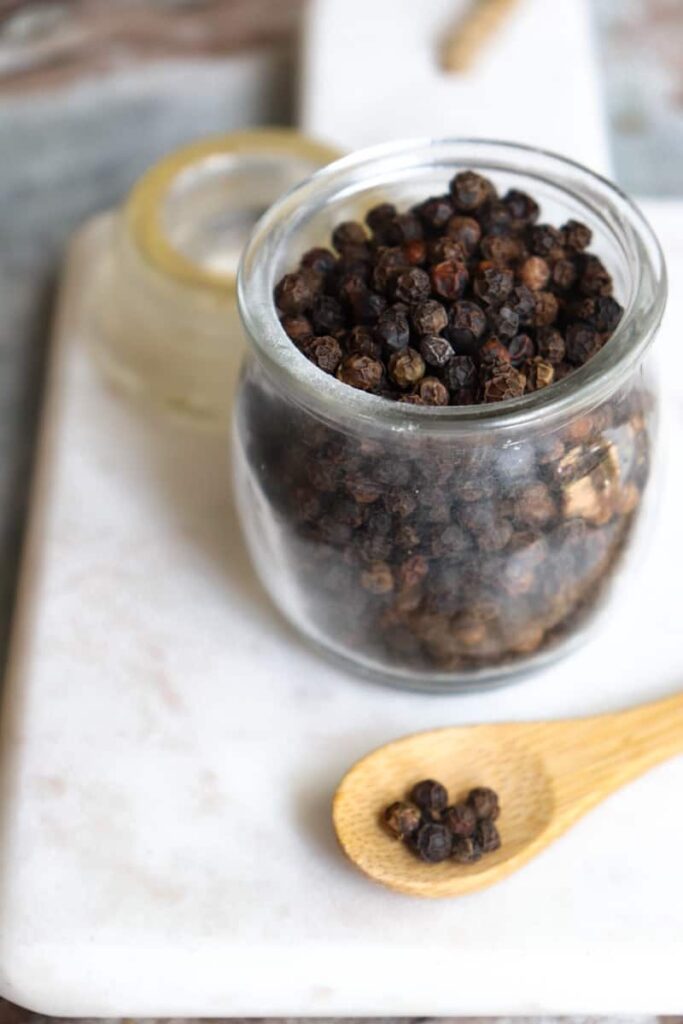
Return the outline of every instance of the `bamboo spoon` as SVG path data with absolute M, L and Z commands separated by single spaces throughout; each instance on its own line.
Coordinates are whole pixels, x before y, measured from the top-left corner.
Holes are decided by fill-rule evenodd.
M 343 779 L 334 797 L 333 816 L 336 834 L 346 855 L 364 874 L 396 891 L 424 897 L 454 897 L 491 885 L 522 866 L 610 793 L 659 763 L 683 751 L 683 692 L 669 698 L 621 713 L 560 721 L 499 724 L 444 728 L 416 734 L 389 743 L 358 761 Z M 404 845 L 388 836 L 380 822 L 381 811 L 423 778 L 434 778 L 446 784 L 453 802 L 473 786 L 490 786 L 498 792 L 502 809 L 498 824 L 502 840 L 501 848 L 469 866 L 447 861 L 434 865 L 421 862 Z

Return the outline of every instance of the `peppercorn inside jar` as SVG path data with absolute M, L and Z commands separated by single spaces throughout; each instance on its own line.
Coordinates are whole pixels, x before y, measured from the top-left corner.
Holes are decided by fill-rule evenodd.
M 609 594 L 642 522 L 655 450 L 656 400 L 643 360 L 661 317 L 665 299 L 664 271 L 657 242 L 635 207 L 609 184 L 559 157 L 507 144 L 450 141 L 371 150 L 333 165 L 275 205 L 258 226 L 242 261 L 239 302 L 251 349 L 236 404 L 235 458 L 236 490 L 245 535 L 261 578 L 276 603 L 303 633 L 353 666 L 403 685 L 440 690 L 467 688 L 498 680 L 553 658 L 582 639 Z M 623 315 L 603 347 L 559 380 L 552 373 L 562 342 L 540 324 L 526 339 L 510 334 L 510 319 L 490 297 L 501 276 L 480 266 L 471 310 L 464 309 L 462 271 L 439 250 L 430 273 L 393 272 L 392 296 L 410 315 L 386 314 L 386 301 L 362 299 L 362 324 L 353 325 L 342 304 L 316 300 L 319 335 L 296 349 L 297 324 L 280 325 L 273 297 L 275 286 L 305 252 L 321 251 L 334 231 L 383 206 L 408 212 L 441 193 L 455 174 L 476 167 L 502 190 L 532 193 L 548 222 L 588 225 L 601 261 L 609 270 Z M 479 291 L 490 315 L 477 357 L 481 403 L 457 401 L 474 386 L 458 334 L 448 334 L 456 315 L 459 331 L 472 330 Z M 509 272 L 515 288 L 538 292 L 542 259 L 522 253 Z M 501 220 L 482 255 L 508 260 L 512 247 Z M 510 349 L 531 386 L 511 394 Z M 555 284 L 540 282 L 551 299 L 569 286 L 571 274 L 560 266 Z M 336 332 L 352 349 L 341 364 Z M 337 238 L 338 249 L 361 245 L 359 239 Z M 423 243 L 438 248 L 423 222 Z M 583 337 L 577 327 L 572 344 L 578 352 Z M 382 393 L 384 378 L 396 394 Z M 437 201 L 428 215 L 438 222 Z

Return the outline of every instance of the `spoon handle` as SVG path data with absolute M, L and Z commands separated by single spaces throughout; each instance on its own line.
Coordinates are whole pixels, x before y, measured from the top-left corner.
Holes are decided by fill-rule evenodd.
M 584 794 L 582 802 L 595 803 L 610 792 L 667 759 L 683 752 L 683 692 L 671 697 L 622 712 L 573 721 L 570 728 L 562 735 L 556 735 L 557 744 L 550 756 L 557 774 L 559 797 L 575 803 L 580 792 Z

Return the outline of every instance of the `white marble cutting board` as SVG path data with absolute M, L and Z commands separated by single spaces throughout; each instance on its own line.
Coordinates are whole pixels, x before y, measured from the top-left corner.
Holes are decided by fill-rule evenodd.
M 310 0 L 301 53 L 300 126 L 308 133 L 349 150 L 405 137 L 482 137 L 511 140 L 563 153 L 605 174 L 609 174 L 609 151 L 591 0 L 518 0 L 465 73 L 450 73 L 440 68 L 439 53 L 444 39 L 471 5 L 472 0 Z
M 520 873 L 491 889 L 457 901 L 423 902 L 378 888 L 347 865 L 334 843 L 329 800 L 340 775 L 360 754 L 402 733 L 443 724 L 598 712 L 666 694 L 683 685 L 681 617 L 683 470 L 683 385 L 667 375 L 669 453 L 665 498 L 649 554 L 598 637 L 569 660 L 504 690 L 470 696 L 436 697 L 394 692 L 349 676 L 306 647 L 273 610 L 256 582 L 242 546 L 232 505 L 226 442 L 153 417 L 106 390 L 90 360 L 84 304 L 107 237 L 107 220 L 89 225 L 72 248 L 55 336 L 36 492 L 2 726 L 0 828 L 0 994 L 49 1014 L 101 1016 L 427 1015 L 680 1012 L 683 944 L 682 825 L 683 759 L 666 764 L 613 797 Z M 677 358 L 683 309 L 683 206 L 665 204 L 650 210 L 669 252 L 674 294 L 660 348 Z

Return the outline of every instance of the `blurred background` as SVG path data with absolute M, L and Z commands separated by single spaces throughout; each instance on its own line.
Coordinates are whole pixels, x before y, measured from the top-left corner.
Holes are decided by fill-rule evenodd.
M 469 0 L 266 0 L 0 0 L 0 581 L 0 657 L 4 652 L 24 520 L 49 321 L 60 262 L 69 235 L 88 215 L 119 203 L 144 168 L 178 145 L 207 134 L 264 124 L 300 124 L 307 132 L 345 149 L 395 135 L 437 131 L 453 134 L 500 134 L 501 118 L 511 126 L 509 134 L 562 150 L 596 166 L 638 197 L 675 197 L 683 194 L 683 1 L 665 0 L 502 0 L 484 26 Z M 0 1000 L 0 1022 L 17 1021 L 26 1015 Z

